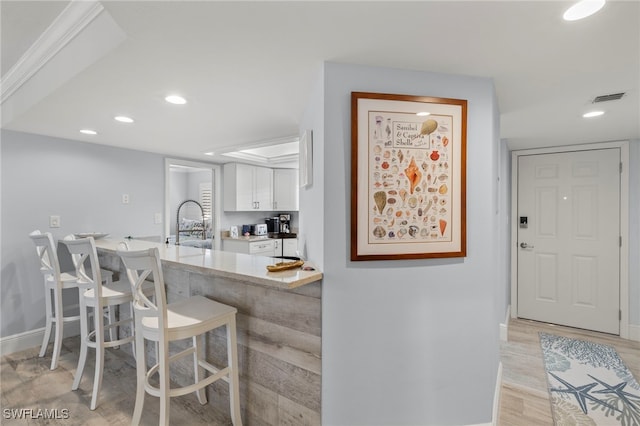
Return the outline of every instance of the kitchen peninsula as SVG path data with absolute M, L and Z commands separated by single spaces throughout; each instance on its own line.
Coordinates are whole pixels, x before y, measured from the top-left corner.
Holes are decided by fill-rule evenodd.
M 278 272 L 268 272 L 266 266 L 281 260 L 267 257 L 164 244 L 132 239 L 103 238 L 96 241 L 101 267 L 120 273 L 120 279 L 126 279 L 122 263 L 116 252 L 119 242 L 126 241 L 130 250 L 140 250 L 155 247 L 159 250 L 169 303 L 194 295 L 202 295 L 237 308 L 239 369 L 241 382 L 240 391 L 243 424 L 299 424 L 320 425 L 321 403 L 321 289 L 322 275 L 313 265 L 305 264 L 307 271 L 300 268 Z M 213 364 L 226 365 L 226 344 L 224 332 L 214 332 L 207 335 L 206 356 Z M 228 415 L 228 385 L 215 383 L 208 388 L 210 393 L 209 403 L 217 410 Z M 171 372 L 171 378 L 181 385 L 192 381 L 191 369 L 187 362 Z M 147 354 L 154 359 L 154 351 Z

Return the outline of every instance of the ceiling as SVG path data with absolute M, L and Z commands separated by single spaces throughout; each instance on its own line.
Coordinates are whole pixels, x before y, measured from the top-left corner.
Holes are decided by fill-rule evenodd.
M 148 1 L 59 2 L 58 1 L 0 1 L 2 41 L 2 127 L 6 129 L 134 149 L 199 160 L 223 160 L 206 154 L 289 141 L 299 133 L 299 121 L 325 61 L 485 77 L 494 81 L 500 112 L 501 136 L 514 149 L 640 138 L 640 3 L 636 1 L 609 1 L 599 13 L 581 21 L 564 22 L 561 15 L 572 3 L 561 1 L 290 1 L 286 2 Z M 622 99 L 596 105 L 607 114 L 588 120 L 581 115 L 594 108 L 594 96 L 624 92 Z M 179 93 L 189 101 L 186 105 L 171 105 L 162 100 L 169 93 Z M 113 121 L 114 115 L 128 115 L 136 120 L 131 125 Z M 79 129 L 96 129 L 97 135 L 82 135 Z

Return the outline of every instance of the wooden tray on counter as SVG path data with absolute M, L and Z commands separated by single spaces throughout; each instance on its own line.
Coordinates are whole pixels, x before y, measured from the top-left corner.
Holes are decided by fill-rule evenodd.
M 277 272 L 296 268 L 301 266 L 304 265 L 304 261 L 300 260 L 296 260 L 298 261 L 282 262 L 277 263 L 274 265 L 268 265 L 267 268 L 269 272 Z

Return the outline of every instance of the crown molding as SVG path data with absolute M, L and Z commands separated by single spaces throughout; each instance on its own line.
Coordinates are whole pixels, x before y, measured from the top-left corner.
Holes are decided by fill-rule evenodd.
M 4 103 L 8 98 L 34 75 L 103 11 L 104 7 L 100 2 L 76 0 L 72 0 L 67 6 L 3 77 L 0 83 L 0 104 Z

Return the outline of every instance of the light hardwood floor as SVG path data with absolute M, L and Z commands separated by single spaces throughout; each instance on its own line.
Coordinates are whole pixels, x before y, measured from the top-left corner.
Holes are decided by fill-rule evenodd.
M 106 368 L 99 406 L 94 412 L 89 410 L 93 377 L 93 357 L 89 355 L 84 377 L 79 390 L 74 392 L 70 390 L 78 357 L 79 341 L 77 337 L 64 339 L 59 369 L 49 371 L 50 355 L 44 358 L 38 358 L 38 347 L 2 357 L 0 363 L 0 404 L 3 410 L 0 414 L 0 425 L 48 424 L 79 425 L 129 425 L 135 400 L 135 368 L 130 362 L 129 355 L 117 350 L 107 350 Z M 518 319 L 509 321 L 508 341 L 501 344 L 501 358 L 503 365 L 503 378 L 498 426 L 545 426 L 553 424 L 548 397 L 546 380 L 538 335 L 540 331 L 611 345 L 616 349 L 636 378 L 640 380 L 640 343 L 621 339 L 615 336 Z M 218 412 L 209 405 L 201 406 L 193 394 L 171 399 L 171 423 L 195 425 L 228 425 L 228 416 Z M 46 423 L 41 420 L 24 421 L 4 418 L 4 409 L 69 409 L 69 418 Z M 146 425 L 157 425 L 158 399 L 147 395 L 142 423 Z
M 503 366 L 503 375 L 498 426 L 544 426 L 553 425 L 547 387 L 546 379 L 538 333 L 544 332 L 613 346 L 633 374 L 636 379 L 640 381 L 640 342 L 629 341 L 612 335 L 519 319 L 512 319 L 509 324 L 508 341 L 501 344 L 501 359 Z
M 135 401 L 136 374 L 130 355 L 121 350 L 107 349 L 104 376 L 98 406 L 93 412 L 89 408 L 93 383 L 94 357 L 90 350 L 80 388 L 76 391 L 70 391 L 79 354 L 79 337 L 71 337 L 63 340 L 60 362 L 56 370 L 49 370 L 51 359 L 51 343 L 46 357 L 38 358 L 39 347 L 3 356 L 0 362 L 0 425 L 40 425 L 44 424 L 67 425 L 130 425 Z M 200 405 L 195 395 L 192 393 L 184 396 L 171 398 L 170 420 L 172 425 L 228 425 L 228 415 L 218 412 L 210 405 Z M 159 399 L 152 396 L 146 395 L 141 425 L 158 425 Z M 58 419 L 49 420 L 39 419 L 17 419 L 6 409 L 28 409 L 27 418 L 37 416 L 39 410 L 48 410 L 58 415 Z

